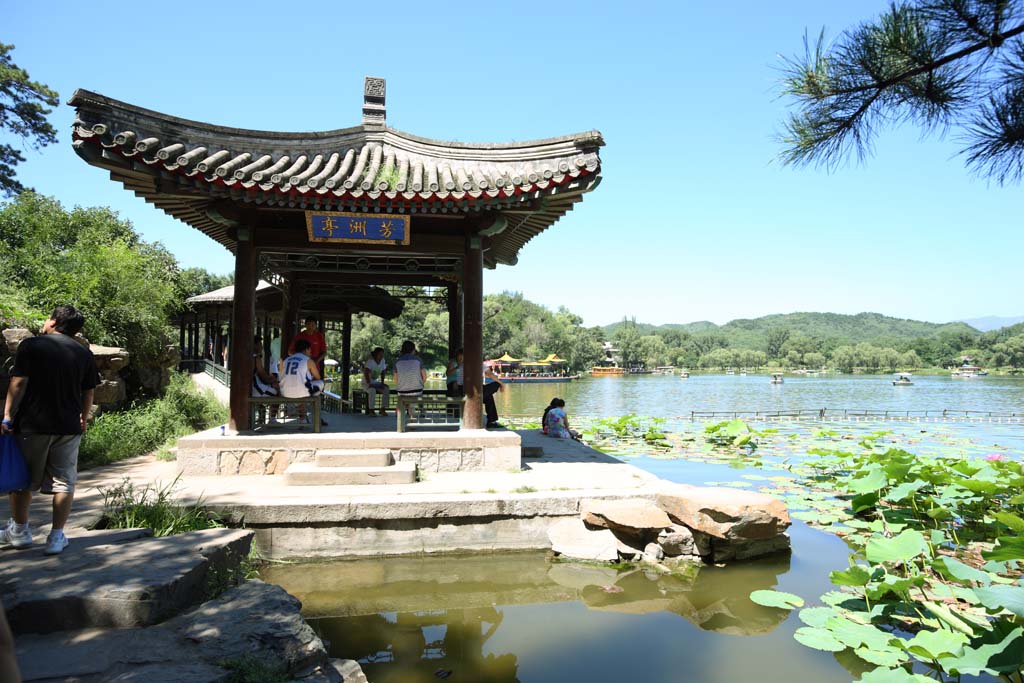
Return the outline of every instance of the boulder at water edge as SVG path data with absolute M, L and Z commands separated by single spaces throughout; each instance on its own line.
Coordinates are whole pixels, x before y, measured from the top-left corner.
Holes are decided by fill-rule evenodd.
M 549 528 L 548 535 L 554 552 L 567 557 L 575 559 L 602 561 L 618 561 L 618 541 L 609 529 L 588 529 L 581 519 L 573 517 L 557 522 Z
M 723 540 L 749 540 L 770 539 L 779 536 L 790 526 L 791 522 L 787 509 L 783 502 L 771 496 L 755 492 L 719 487 L 702 487 L 679 484 L 673 484 L 658 494 L 657 503 L 674 520 L 692 529 Z
M 655 534 L 662 529 L 671 525 L 671 521 L 666 513 L 655 504 L 647 500 L 634 498 L 617 500 L 585 499 L 580 502 L 581 519 L 588 525 L 636 534 L 651 530 Z

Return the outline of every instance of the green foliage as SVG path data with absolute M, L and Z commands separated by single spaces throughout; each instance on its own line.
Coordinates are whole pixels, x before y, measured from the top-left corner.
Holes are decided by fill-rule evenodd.
M 937 676 L 1014 674 L 1013 681 L 1024 671 L 1024 587 L 1019 586 L 1019 562 L 1024 560 L 1024 544 L 1018 536 L 1004 534 L 1024 527 L 1024 498 L 1018 494 L 1024 484 L 1024 466 L 1015 460 L 970 460 L 957 457 L 915 455 L 902 450 L 880 448 L 880 433 L 862 439 L 860 452 L 814 449 L 815 462 L 805 469 L 804 486 L 825 491 L 838 491 L 849 504 L 840 518 L 858 563 L 830 574 L 831 582 L 842 590 L 821 597 L 828 606 L 800 612 L 806 627 L 797 630 L 795 638 L 808 647 L 835 652 L 850 652 L 866 664 L 880 667 L 860 680 L 913 680 L 903 667 L 917 662 L 938 672 Z M 978 551 L 989 563 L 979 567 Z
M 1012 38 L 1024 32 L 1024 7 L 1018 2 L 968 2 L 964 0 L 911 0 L 893 4 L 879 17 L 842 32 L 835 40 L 826 40 L 824 30 L 813 44 L 804 36 L 804 54 L 785 61 L 784 93 L 794 98 L 795 110 L 786 122 L 781 159 L 786 163 L 799 165 L 813 163 L 833 168 L 852 155 L 862 159 L 870 150 L 874 134 L 885 127 L 911 121 L 930 131 L 959 127 L 968 146 L 963 150 L 969 168 L 1000 183 L 1020 181 L 1024 170 L 1024 65 L 1020 41 Z
M 786 592 L 771 590 L 757 590 L 750 593 L 750 599 L 755 603 L 763 606 L 774 607 L 782 609 L 790 609 L 802 607 L 804 604 L 804 600 L 798 596 Z
M 57 141 L 57 131 L 46 119 L 52 108 L 59 105 L 59 94 L 42 83 L 30 80 L 29 74 L 12 61 L 11 53 L 15 46 L 0 43 L 0 131 L 5 131 L 19 138 L 31 148 L 37 150 Z M 11 144 L 0 144 L 0 193 L 9 197 L 25 189 L 15 178 L 15 166 L 25 160 L 20 151 Z
M 11 201 L 0 206 L 0 279 L 5 283 L 0 298 L 13 312 L 13 317 L 46 316 L 58 304 L 72 304 L 82 310 L 86 318 L 85 336 L 94 343 L 125 347 L 133 354 L 131 368 L 141 368 L 160 356 L 167 341 L 165 334 L 168 318 L 181 308 L 181 291 L 177 261 L 161 244 L 142 241 L 129 223 L 107 208 L 76 208 L 67 211 L 57 200 L 30 192 L 23 192 Z
M 163 397 L 136 404 L 124 411 L 101 414 L 89 427 L 83 438 L 80 449 L 80 463 L 86 467 L 109 463 L 150 452 L 178 437 L 222 423 L 227 419 L 227 411 L 210 392 L 199 392 L 186 374 L 174 373 Z
M 744 449 L 752 453 L 758 446 L 757 438 L 761 433 L 751 428 L 744 420 L 735 419 L 733 420 L 709 424 L 704 429 L 706 442 L 720 448 Z
M 222 527 L 218 517 L 202 507 L 202 501 L 189 505 L 182 505 L 174 500 L 173 495 L 178 479 L 166 485 L 152 484 L 138 486 L 126 477 L 119 485 L 99 489 L 103 499 L 104 516 L 101 527 L 111 529 L 150 528 L 156 537 L 168 536 L 197 530 Z

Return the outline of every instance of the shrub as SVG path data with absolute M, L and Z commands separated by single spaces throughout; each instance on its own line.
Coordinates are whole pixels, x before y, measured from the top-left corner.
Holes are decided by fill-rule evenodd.
M 154 536 L 159 537 L 222 526 L 217 516 L 202 507 L 202 500 L 190 505 L 182 505 L 171 498 L 178 479 L 163 487 L 153 484 L 138 486 L 126 477 L 119 485 L 99 490 L 104 500 L 104 517 L 99 526 L 113 529 L 146 528 L 152 529 Z
M 83 438 L 80 450 L 80 464 L 86 467 L 110 463 L 154 451 L 169 441 L 226 421 L 227 411 L 210 392 L 200 392 L 192 383 L 188 375 L 175 372 L 163 397 L 135 404 L 125 411 L 101 414 L 90 426 Z

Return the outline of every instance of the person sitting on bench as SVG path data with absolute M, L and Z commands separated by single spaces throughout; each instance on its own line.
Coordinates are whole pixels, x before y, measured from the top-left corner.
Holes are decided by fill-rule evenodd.
M 280 389 L 277 373 L 271 374 L 265 366 L 263 358 L 263 349 L 261 341 L 258 336 L 254 340 L 254 357 L 253 374 L 252 397 L 280 396 Z M 273 424 L 277 422 L 278 405 L 272 405 L 267 407 L 268 413 L 268 423 Z
M 376 395 L 379 390 L 382 394 L 382 399 L 380 411 L 380 416 L 386 416 L 389 399 L 390 388 L 384 381 L 384 376 L 387 366 L 384 356 L 384 349 L 376 346 L 363 364 L 361 387 L 367 394 L 367 405 L 365 410 L 367 415 L 373 415 L 376 404 Z
M 280 392 L 283 397 L 290 398 L 301 398 L 309 396 L 315 396 L 322 392 L 324 384 L 319 372 L 316 362 L 307 355 L 311 344 L 306 339 L 299 339 L 294 343 L 295 353 L 282 361 L 281 368 Z M 306 422 L 306 410 L 305 405 L 298 405 L 299 422 Z
M 426 374 L 421 359 L 416 354 L 416 347 L 413 341 L 405 340 L 401 347 L 401 354 L 396 361 L 394 373 L 394 380 L 398 395 L 406 397 L 417 397 L 422 396 L 426 379 Z M 412 419 L 412 410 L 410 405 L 408 412 Z

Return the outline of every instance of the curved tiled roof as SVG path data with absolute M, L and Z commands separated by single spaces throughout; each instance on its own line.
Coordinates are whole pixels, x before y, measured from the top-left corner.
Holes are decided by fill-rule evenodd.
M 115 179 L 161 208 L 233 248 L 233 244 L 222 221 L 208 211 L 209 200 L 227 199 L 261 207 L 397 213 L 451 213 L 516 210 L 506 230 L 495 240 L 499 259 L 513 262 L 520 246 L 559 218 L 599 181 L 601 136 L 597 131 L 522 143 L 474 144 L 429 140 L 381 126 L 361 126 L 325 132 L 287 133 L 237 129 L 190 121 L 141 108 L 79 89 L 68 102 L 78 110 L 73 132 L 74 148 L 88 163 L 109 169 Z

